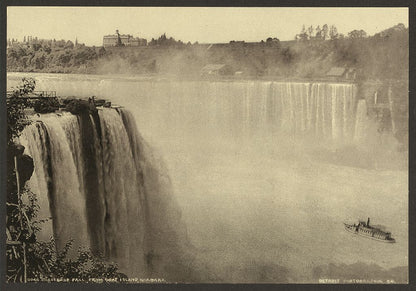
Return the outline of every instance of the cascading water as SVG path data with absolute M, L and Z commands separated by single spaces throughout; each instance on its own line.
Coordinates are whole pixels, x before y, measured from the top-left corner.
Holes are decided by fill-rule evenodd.
M 37 84 L 40 90 L 55 90 L 63 95 L 90 96 L 94 95 L 111 99 L 114 103 L 129 104 L 137 119 L 144 136 L 156 140 L 171 134 L 175 136 L 213 136 L 230 137 L 238 140 L 245 137 L 261 136 L 292 137 L 299 138 L 308 137 L 312 140 L 341 144 L 347 144 L 354 141 L 355 124 L 357 119 L 356 112 L 357 106 L 356 85 L 349 83 L 282 82 L 258 81 L 209 82 L 205 81 L 178 81 L 118 78 L 105 78 L 93 75 L 79 81 L 73 82 L 72 78 L 78 80 L 78 76 L 71 76 L 62 80 L 54 76 L 48 77 L 42 75 Z
M 35 166 L 37 185 L 48 185 L 48 191 L 43 193 L 48 195 L 51 212 L 53 219 L 53 233 L 57 243 L 57 247 L 62 248 L 72 238 L 75 242 L 75 246 L 86 245 L 89 241 L 86 223 L 86 213 L 85 196 L 82 185 L 84 183 L 79 178 L 75 160 L 73 155 L 78 155 L 70 149 L 76 146 L 76 137 L 80 134 L 79 130 L 69 131 L 61 124 L 76 122 L 76 116 L 65 115 L 61 117 L 54 115 L 48 115 L 43 118 L 42 125 L 36 123 L 23 132 L 23 137 L 27 142 L 29 155 L 32 155 L 32 151 L 36 152 L 35 147 L 42 149 L 42 159 L 34 160 L 40 156 L 34 153 L 33 155 Z M 44 206 L 45 197 L 39 198 Z M 40 187 L 37 191 L 44 191 L 46 187 Z M 42 209 L 40 213 L 44 213 L 48 211 Z M 72 135 L 67 137 L 67 133 Z M 33 133 L 37 130 L 38 134 Z
M 311 137 L 312 139 L 347 143 L 351 141 L 354 135 L 356 92 L 355 84 L 306 83 L 286 82 L 172 82 L 155 82 L 142 81 L 123 83 L 123 97 L 111 98 L 116 102 L 123 103 L 127 102 L 134 107 L 133 111 L 138 113 L 138 121 L 144 133 L 150 136 L 160 134 L 156 139 L 172 132 L 176 135 L 182 134 L 196 136 L 216 136 L 236 138 L 259 136 L 272 136 Z M 108 94 L 116 95 L 111 81 L 100 83 L 101 88 Z
M 354 140 L 359 143 L 361 143 L 365 137 L 365 134 L 367 130 L 366 126 L 368 122 L 367 117 L 367 108 L 365 100 L 360 100 L 358 101 L 357 110 L 357 116 L 355 124 L 355 131 Z
M 37 199 L 40 209 L 39 207 L 38 220 L 45 220 L 38 234 L 38 238 L 41 240 L 46 241 L 53 237 L 53 233 L 51 217 L 52 217 L 49 204 L 49 197 L 48 193 L 52 191 L 51 169 L 48 164 L 50 160 L 47 155 L 49 152 L 48 148 L 49 138 L 44 124 L 40 123 L 35 123 L 25 129 L 20 140 L 25 147 L 27 153 L 29 153 L 36 162 L 34 165 L 35 169 L 32 178 L 26 183 L 33 193 L 41 193 L 44 195 L 37 195 Z
M 355 87 L 351 84 L 304 83 L 273 83 L 272 93 L 269 97 L 271 100 L 272 108 L 268 108 L 275 114 L 271 114 L 268 123 L 274 124 L 275 123 L 280 124 L 280 131 L 297 136 L 312 136 L 316 138 L 322 138 L 335 141 L 343 141 L 348 142 L 353 135 L 353 123 L 355 111 L 354 107 L 355 99 Z M 277 119 L 273 120 L 274 115 Z
M 333 265 L 347 258 L 353 263 L 362 261 L 386 268 L 406 265 L 408 252 L 407 241 L 407 171 L 389 171 L 386 175 L 373 166 L 373 160 L 395 162 L 392 153 L 383 151 L 375 123 L 363 95 L 357 96 L 355 84 L 247 81 L 222 82 L 157 80 L 138 77 L 55 75 L 40 74 L 37 78 L 37 90 L 55 90 L 62 96 L 106 98 L 130 109 L 100 109 L 97 114 L 74 116 L 68 113 L 43 115 L 23 132 L 22 141 L 35 163 L 35 171 L 29 183 L 41 206 L 40 218 L 53 217 L 42 229 L 42 238 L 48 238 L 62 221 L 81 222 L 88 235 L 85 240 L 81 233 L 70 234 L 71 229 L 62 229 L 64 235 L 78 240 L 77 245 L 87 244 L 93 251 L 119 263 L 122 271 L 132 277 L 163 278 L 168 281 L 185 282 L 285 282 L 311 282 L 318 263 Z M 394 250 L 384 245 L 356 250 L 353 241 L 339 234 L 339 221 L 368 215 L 390 225 L 398 239 Z M 69 220 L 66 215 L 74 204 L 56 206 L 54 199 L 63 195 L 56 190 L 69 184 L 72 180 L 71 189 L 64 192 L 85 204 L 85 213 L 76 209 Z M 161 160 L 145 141 L 149 142 L 163 154 L 170 176 Z M 56 169 L 59 164 L 64 169 L 68 165 L 77 171 Z M 175 203 L 177 198 L 183 211 L 183 218 Z M 317 236 L 325 225 L 325 237 Z M 189 237 L 182 221 L 187 223 Z M 72 161 L 58 164 L 59 160 Z M 65 154 L 58 151 L 68 149 Z M 172 195 L 174 186 L 176 198 Z
M 47 239 L 53 236 L 57 242 L 57 248 L 61 249 L 71 238 L 74 242 L 73 253 L 80 247 L 90 247 L 92 251 L 118 263 L 122 271 L 131 276 L 142 277 L 150 276 L 162 271 L 163 278 L 169 279 L 169 274 L 163 271 L 167 266 L 178 265 L 183 252 L 181 247 L 186 239 L 185 231 L 181 228 L 180 214 L 172 197 L 170 181 L 165 179 L 166 173 L 137 132 L 134 120 L 130 113 L 122 109 L 101 109 L 98 113 L 75 115 L 68 113 L 50 114 L 42 115 L 24 130 L 20 140 L 34 160 L 35 171 L 28 185 L 37 196 L 40 206 L 39 219 L 53 218 L 43 227 L 39 239 Z

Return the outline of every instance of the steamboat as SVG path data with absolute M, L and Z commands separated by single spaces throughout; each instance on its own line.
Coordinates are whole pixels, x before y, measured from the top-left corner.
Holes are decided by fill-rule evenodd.
M 357 224 L 350 224 L 344 223 L 345 230 L 352 233 L 365 237 L 379 241 L 384 242 L 391 243 L 395 243 L 395 239 L 391 237 L 391 233 L 390 232 L 386 232 L 379 228 L 374 226 L 370 226 L 370 218 L 368 218 L 367 222 L 363 221 L 359 221 L 359 223 Z

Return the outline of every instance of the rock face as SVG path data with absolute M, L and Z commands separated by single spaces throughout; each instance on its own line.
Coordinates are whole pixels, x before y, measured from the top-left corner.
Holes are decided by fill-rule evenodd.
M 8 186 L 13 188 L 12 192 L 16 191 L 16 187 L 17 187 L 15 178 L 14 173 L 15 165 L 14 158 L 16 155 L 17 161 L 17 166 L 19 173 L 19 182 L 21 187 L 30 179 L 33 173 L 34 169 L 34 163 L 32 157 L 26 154 L 24 154 L 25 148 L 23 145 L 14 143 L 8 147 L 7 159 L 8 171 L 9 176 Z

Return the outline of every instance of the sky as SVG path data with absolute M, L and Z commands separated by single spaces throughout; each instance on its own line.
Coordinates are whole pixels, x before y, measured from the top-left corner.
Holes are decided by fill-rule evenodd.
M 163 33 L 178 40 L 205 43 L 221 43 L 233 40 L 257 41 L 264 40 L 270 37 L 276 37 L 281 40 L 292 40 L 296 34 L 300 32 L 303 24 L 316 26 L 326 24 L 336 26 L 339 33 L 346 34 L 355 29 L 362 29 L 371 35 L 402 22 L 408 28 L 408 8 L 287 8 L 279 7 L 254 8 L 242 7 L 129 7 L 16 7 L 10 6 L 7 12 L 7 37 L 22 40 L 24 36 L 30 35 L 42 39 L 62 39 L 74 41 L 76 37 L 79 42 L 89 45 L 101 46 L 104 35 L 113 34 L 117 28 L 121 34 L 131 34 L 145 39 L 157 38 Z

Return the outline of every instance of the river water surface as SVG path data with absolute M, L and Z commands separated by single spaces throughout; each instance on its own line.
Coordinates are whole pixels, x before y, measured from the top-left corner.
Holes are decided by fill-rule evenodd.
M 395 157 L 392 139 L 373 136 L 362 117 L 357 118 L 356 98 L 353 84 L 274 83 L 257 81 L 225 82 L 174 81 L 122 76 L 113 76 L 9 73 L 8 87 L 16 85 L 22 76 L 33 76 L 37 82 L 36 90 L 56 90 L 58 95 L 105 98 L 130 110 L 136 119 L 138 128 L 143 136 L 161 155 L 165 160 L 174 189 L 201 274 L 201 280 L 227 282 L 318 282 L 319 278 L 337 277 L 347 279 L 394 279 L 407 277 L 408 253 L 408 175 L 405 160 L 393 159 L 391 167 L 382 164 L 373 154 Z M 374 224 L 385 225 L 396 240 L 395 244 L 383 243 L 353 235 L 343 230 L 343 222 L 355 222 L 368 216 Z M 347 158 L 339 158 L 341 151 Z M 370 160 L 364 164 L 358 160 Z M 340 268 L 346 272 L 334 272 Z

